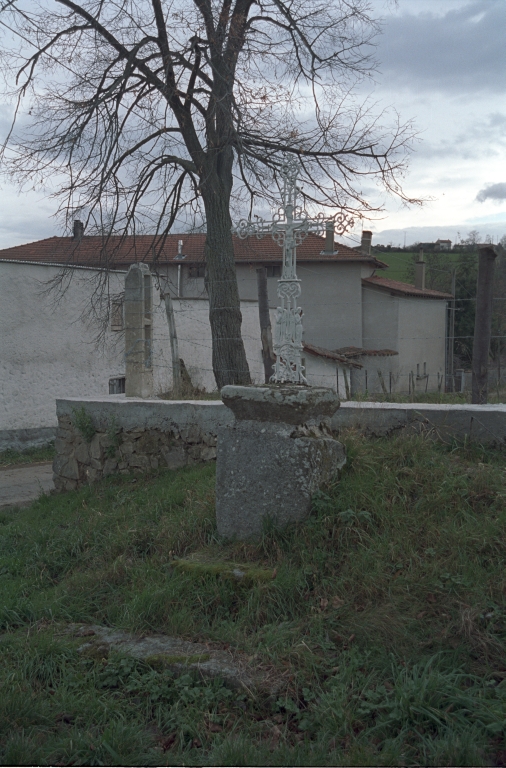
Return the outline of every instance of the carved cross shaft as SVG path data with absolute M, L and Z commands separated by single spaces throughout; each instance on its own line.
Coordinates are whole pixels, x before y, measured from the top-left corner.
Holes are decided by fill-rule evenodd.
M 288 158 L 282 163 L 281 172 L 283 180 L 282 205 L 269 223 L 257 216 L 255 222 L 243 219 L 231 231 L 242 239 L 254 235 L 259 239 L 269 234 L 279 246 L 283 248 L 283 267 L 281 277 L 278 281 L 277 294 L 281 304 L 277 310 L 273 349 L 276 356 L 276 361 L 271 381 L 275 383 L 286 383 L 307 384 L 301 360 L 303 331 L 302 320 L 302 309 L 296 304 L 302 290 L 296 272 L 296 249 L 311 232 L 323 234 L 326 228 L 338 224 L 338 232 L 343 233 L 354 221 L 341 213 L 327 219 L 322 213 L 311 219 L 306 211 L 297 205 L 297 179 L 300 169 L 300 164 L 296 158 Z

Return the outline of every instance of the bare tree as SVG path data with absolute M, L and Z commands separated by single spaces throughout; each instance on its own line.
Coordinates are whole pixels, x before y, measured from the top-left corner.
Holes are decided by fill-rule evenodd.
M 156 254 L 161 252 L 166 234 L 194 217 L 206 226 L 205 262 L 213 345 L 213 367 L 218 388 L 227 383 L 249 384 L 250 378 L 241 335 L 241 316 L 231 232 L 231 204 L 239 210 L 259 197 L 273 204 L 283 154 L 297 155 L 302 165 L 304 205 L 339 207 L 360 217 L 381 209 L 372 199 L 376 183 L 409 204 L 400 184 L 413 134 L 411 124 L 401 125 L 396 115 L 391 125 L 384 124 L 384 113 L 376 114 L 374 106 L 360 105 L 353 96 L 356 83 L 373 72 L 372 45 L 380 26 L 371 16 L 367 0 L 162 0 L 5 0 L 0 17 L 7 39 L 18 41 L 14 48 L 4 45 L 3 68 L 16 76 L 17 107 L 14 120 L 27 114 L 20 106 L 26 96 L 33 122 L 17 136 L 11 131 L 8 141 L 15 153 L 4 152 L 9 172 L 21 182 L 43 183 L 52 175 L 67 222 L 77 214 L 87 219 L 87 230 L 103 233 L 102 266 L 111 267 L 114 257 L 111 235 L 151 231 Z

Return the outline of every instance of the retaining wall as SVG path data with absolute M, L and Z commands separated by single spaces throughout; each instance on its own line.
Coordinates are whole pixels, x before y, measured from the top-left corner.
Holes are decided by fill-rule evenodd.
M 55 487 L 59 490 L 69 490 L 117 472 L 124 474 L 162 467 L 177 468 L 196 463 L 214 460 L 216 456 L 216 436 L 219 427 L 234 422 L 233 413 L 220 401 L 172 401 L 126 398 L 120 394 L 101 398 L 71 398 L 56 400 L 58 424 L 56 444 L 57 455 L 53 465 Z M 467 439 L 495 445 L 506 445 L 506 405 L 449 405 L 345 402 L 332 419 L 332 429 L 337 435 L 342 429 L 352 427 L 371 436 L 387 435 L 399 430 L 427 431 L 440 440 Z M 77 428 L 78 414 L 83 410 L 90 417 L 86 436 Z

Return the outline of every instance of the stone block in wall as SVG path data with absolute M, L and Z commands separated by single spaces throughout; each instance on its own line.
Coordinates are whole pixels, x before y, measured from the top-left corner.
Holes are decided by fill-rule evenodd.
M 96 482 L 102 478 L 102 472 L 99 470 L 95 469 L 89 466 L 86 470 L 86 476 L 88 483 L 92 484 Z
M 162 455 L 166 464 L 169 469 L 177 469 L 187 465 L 188 461 L 188 456 L 183 446 L 177 446 L 166 450 L 162 450 Z
M 158 437 L 154 431 L 147 431 L 143 434 L 142 434 L 136 442 L 135 449 L 137 452 L 148 455 L 157 452 L 159 442 Z
M 88 464 L 90 460 L 90 453 L 88 444 L 81 442 L 75 449 L 74 454 L 75 458 L 79 463 Z
M 214 446 L 205 446 L 201 451 L 201 457 L 202 461 L 207 462 L 216 459 L 217 453 L 217 448 Z
M 118 467 L 118 463 L 116 459 L 112 458 L 108 458 L 104 463 L 103 472 L 104 477 L 110 475 L 114 473 Z
M 197 425 L 192 425 L 180 431 L 181 438 L 185 443 L 192 444 L 199 443 L 202 439 L 202 435 L 201 431 Z
M 90 443 L 90 447 L 89 449 L 91 458 L 93 459 L 100 460 L 101 456 L 100 436 L 97 432 L 93 437 Z
M 79 479 L 79 470 L 77 462 L 73 457 L 69 457 L 62 455 L 57 455 L 53 463 L 53 468 L 54 474 L 58 475 L 63 478 L 78 481 Z
M 129 459 L 129 466 L 135 469 L 146 470 L 150 468 L 149 460 L 146 456 L 133 454 Z
M 72 452 L 72 445 L 70 439 L 66 440 L 58 436 L 55 441 L 55 450 L 58 455 L 62 455 L 69 456 Z M 68 432 L 68 436 L 72 437 L 72 433 Z

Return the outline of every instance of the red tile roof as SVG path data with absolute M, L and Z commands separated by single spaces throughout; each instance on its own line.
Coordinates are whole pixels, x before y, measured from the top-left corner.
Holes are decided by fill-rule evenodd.
M 336 353 L 343 355 L 349 358 L 364 356 L 393 356 L 399 354 L 397 351 L 389 349 L 369 349 L 369 350 L 352 346 L 340 348 L 335 350 Z
M 343 364 L 349 367 L 353 367 L 359 369 L 363 367 L 360 363 L 354 362 L 343 355 L 336 353 L 338 352 L 333 351 L 307 343 L 303 342 L 303 348 L 305 352 L 318 356 L 330 359 Z
M 362 279 L 362 284 L 366 286 L 372 286 L 386 290 L 395 295 L 402 295 L 422 298 L 443 299 L 447 300 L 453 298 L 451 294 L 429 289 L 418 289 L 413 285 L 383 277 L 375 276 Z
M 0 260 L 30 261 L 34 262 L 117 268 L 122 268 L 136 262 L 152 263 L 153 246 L 157 243 L 151 235 L 111 237 L 107 243 L 99 236 L 85 236 L 80 240 L 75 240 L 70 237 L 54 237 L 27 244 L 0 250 Z M 378 269 L 384 265 L 368 254 L 360 253 L 344 245 L 336 243 L 337 255 L 322 253 L 326 240 L 314 234 L 309 234 L 302 244 L 297 248 L 297 261 L 359 261 L 369 263 Z M 268 236 L 260 240 L 254 237 L 242 240 L 234 236 L 234 249 L 237 262 L 281 262 L 282 250 Z M 183 240 L 184 262 L 202 262 L 206 234 L 176 234 L 167 236 L 158 263 L 165 264 L 175 261 L 178 251 L 178 241 Z

